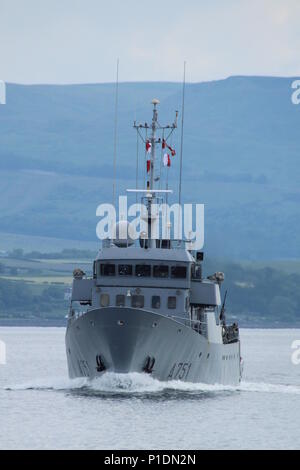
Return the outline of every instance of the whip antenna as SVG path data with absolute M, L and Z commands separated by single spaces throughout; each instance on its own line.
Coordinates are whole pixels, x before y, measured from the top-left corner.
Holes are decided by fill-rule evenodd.
M 115 116 L 114 143 L 114 150 L 113 171 L 113 204 L 116 209 L 116 171 L 117 149 L 117 141 L 118 119 L 118 106 L 119 84 L 119 57 L 117 60 L 116 85 L 115 92 Z
M 181 131 L 181 139 L 180 160 L 180 165 L 179 186 L 179 205 L 181 205 L 181 201 L 182 183 L 182 174 L 183 154 L 183 150 L 184 130 L 184 121 L 185 101 L 185 95 L 186 75 L 186 62 L 184 62 L 184 72 L 183 81 L 182 102 L 182 110 Z

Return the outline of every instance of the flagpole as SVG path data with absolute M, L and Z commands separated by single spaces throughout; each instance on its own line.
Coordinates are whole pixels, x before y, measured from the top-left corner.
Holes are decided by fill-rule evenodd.
M 180 167 L 179 188 L 179 205 L 181 205 L 182 182 L 182 174 L 183 154 L 183 150 L 184 130 L 184 121 L 185 101 L 185 97 L 186 77 L 186 60 L 184 63 L 183 89 L 182 94 L 182 110 L 181 131 L 181 140 L 180 161 Z

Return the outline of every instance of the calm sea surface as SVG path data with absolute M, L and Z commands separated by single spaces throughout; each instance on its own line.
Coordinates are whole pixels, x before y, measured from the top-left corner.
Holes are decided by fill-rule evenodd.
M 281 448 L 300 449 L 300 366 L 293 365 L 291 358 L 293 341 L 300 340 L 300 330 L 242 330 L 242 351 L 245 363 L 243 383 L 237 388 L 188 384 L 175 382 L 161 383 L 148 376 L 134 374 L 127 376 L 107 375 L 100 379 L 89 383 L 84 380 L 70 381 L 67 375 L 63 328 L 9 328 L 0 328 L 0 339 L 6 343 L 7 353 L 7 366 L 0 365 L 0 449 L 7 449 L 154 449 Z

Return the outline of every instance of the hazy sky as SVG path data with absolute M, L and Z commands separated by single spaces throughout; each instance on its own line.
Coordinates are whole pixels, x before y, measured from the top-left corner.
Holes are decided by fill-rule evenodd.
M 300 0 L 98 0 L 0 0 L 0 80 L 22 83 L 73 83 L 114 81 L 116 61 L 120 57 L 120 81 L 164 80 L 177 81 L 182 79 L 183 60 L 187 60 L 187 79 L 192 82 L 222 78 L 232 75 L 263 75 L 300 76 Z

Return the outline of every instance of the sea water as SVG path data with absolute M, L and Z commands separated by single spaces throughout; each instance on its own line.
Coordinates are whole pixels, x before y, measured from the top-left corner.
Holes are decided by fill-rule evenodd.
M 295 342 L 300 339 L 300 330 L 242 330 L 241 334 L 244 375 L 241 385 L 237 387 L 184 383 L 176 381 L 160 382 L 145 374 L 131 374 L 127 375 L 107 374 L 96 380 L 79 379 L 72 381 L 68 379 L 64 343 L 65 328 L 0 327 L 0 340 L 6 345 L 6 365 L 0 365 L 0 449 L 207 449 L 300 449 L 300 367 L 295 360 Z

